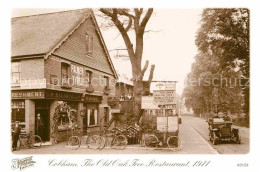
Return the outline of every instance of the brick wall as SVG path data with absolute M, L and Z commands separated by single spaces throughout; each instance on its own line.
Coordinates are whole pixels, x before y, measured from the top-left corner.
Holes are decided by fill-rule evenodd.
M 24 79 L 43 79 L 44 77 L 44 59 L 42 58 L 40 59 L 29 59 L 21 60 L 21 78 Z

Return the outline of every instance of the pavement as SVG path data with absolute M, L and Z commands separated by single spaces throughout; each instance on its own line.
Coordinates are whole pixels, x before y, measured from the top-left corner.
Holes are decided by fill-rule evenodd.
M 66 142 L 58 143 L 54 145 L 49 145 L 43 146 L 38 149 L 21 149 L 12 153 L 17 154 L 237 154 L 235 153 L 243 154 L 249 151 L 249 128 L 241 128 L 242 142 L 240 145 L 236 144 L 228 143 L 217 145 L 213 145 L 208 139 L 208 128 L 207 124 L 204 119 L 193 117 L 184 116 L 182 119 L 182 124 L 179 125 L 179 129 L 180 131 L 179 136 L 182 142 L 182 145 L 180 150 L 176 152 L 170 150 L 166 148 L 161 148 L 154 150 L 148 150 L 144 147 L 139 145 L 140 144 L 134 145 L 129 145 L 123 150 L 119 150 L 110 148 L 106 148 L 102 150 L 95 150 L 89 149 L 83 145 L 77 150 L 72 150 L 68 147 Z

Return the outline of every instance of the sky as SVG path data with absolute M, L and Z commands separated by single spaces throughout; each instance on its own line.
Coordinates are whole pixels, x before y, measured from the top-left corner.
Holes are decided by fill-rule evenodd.
M 195 39 L 196 33 L 200 26 L 200 22 L 202 9 L 154 9 L 154 12 L 147 25 L 146 30 L 151 30 L 154 32 L 145 33 L 144 42 L 143 64 L 144 66 L 145 60 L 149 60 L 149 64 L 155 64 L 154 80 L 166 80 L 177 81 L 177 88 L 176 92 L 181 95 L 184 88 L 184 80 L 191 69 L 191 65 L 197 52 L 197 49 L 195 45 Z M 115 56 L 118 52 L 113 49 L 125 49 L 125 45 L 121 36 L 116 28 L 106 29 L 100 28 L 115 67 L 118 73 L 127 75 L 131 79 L 131 65 L 129 60 L 116 59 Z M 12 13 L 12 17 L 17 17 L 22 16 L 39 14 L 59 11 L 72 10 L 70 9 L 13 9 Z M 148 78 L 150 68 L 147 69 L 144 80 Z M 126 54 L 126 51 L 119 51 L 118 54 Z

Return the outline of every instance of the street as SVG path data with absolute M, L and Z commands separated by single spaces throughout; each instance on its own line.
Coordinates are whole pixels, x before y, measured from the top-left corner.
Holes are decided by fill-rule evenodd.
M 161 148 L 157 150 L 152 151 L 138 145 L 129 145 L 123 150 L 118 150 L 114 149 L 106 148 L 102 150 L 95 150 L 89 149 L 85 146 L 81 146 L 78 150 L 72 150 L 66 146 L 66 142 L 62 142 L 55 145 L 47 146 L 43 146 L 38 149 L 22 149 L 13 153 L 18 154 L 245 154 L 249 152 L 249 129 L 240 127 L 240 132 L 242 139 L 241 144 L 229 143 L 225 143 L 214 145 L 209 141 L 208 136 L 208 125 L 205 121 L 205 119 L 195 117 L 187 116 L 182 116 L 182 124 L 180 124 L 180 131 L 179 135 L 182 142 L 182 147 L 180 151 L 176 152 L 171 151 L 165 148 Z

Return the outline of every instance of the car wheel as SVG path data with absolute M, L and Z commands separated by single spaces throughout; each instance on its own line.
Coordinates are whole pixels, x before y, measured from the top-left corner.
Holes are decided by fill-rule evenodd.
M 212 141 L 214 146 L 215 145 L 217 144 L 217 139 L 216 134 L 217 133 L 213 132 L 213 136 L 212 140 L 214 141 Z

